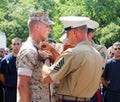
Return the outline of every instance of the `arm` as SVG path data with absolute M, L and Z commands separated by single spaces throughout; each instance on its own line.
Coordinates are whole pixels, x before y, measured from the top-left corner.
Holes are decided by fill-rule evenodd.
M 107 80 L 105 80 L 102 76 L 101 80 L 103 85 L 107 88 L 108 87 L 108 83 Z
M 17 85 L 20 96 L 20 102 L 30 102 L 30 94 L 29 85 L 30 77 L 26 76 L 19 75 L 18 78 L 18 87 Z
M 53 60 L 55 61 L 60 55 L 56 50 L 57 49 L 55 49 L 52 47 L 51 46 L 50 52 L 51 52 L 53 56 L 50 57 L 53 57 L 54 56 Z
M 45 42 L 43 44 L 42 42 L 41 49 L 42 50 L 47 50 L 51 52 L 52 54 L 51 56 L 50 54 L 50 58 L 53 60 L 55 60 L 61 55 L 57 52 L 59 51 L 55 51 L 57 50 L 52 46 L 49 44 Z
M 48 76 L 49 71 L 49 67 L 47 65 L 43 65 L 42 72 L 43 82 L 45 83 L 49 83 L 53 82 L 53 81 L 49 75 Z
M 5 75 L 0 73 L 0 80 L 3 84 L 5 81 L 4 76 Z

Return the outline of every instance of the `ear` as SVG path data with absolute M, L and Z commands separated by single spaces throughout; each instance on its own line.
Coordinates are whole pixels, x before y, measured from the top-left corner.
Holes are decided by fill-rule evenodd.
M 40 27 L 38 26 L 40 25 L 36 24 L 34 25 L 35 29 L 38 29 Z
M 78 37 L 78 31 L 74 29 L 73 32 L 74 36 L 77 37 Z

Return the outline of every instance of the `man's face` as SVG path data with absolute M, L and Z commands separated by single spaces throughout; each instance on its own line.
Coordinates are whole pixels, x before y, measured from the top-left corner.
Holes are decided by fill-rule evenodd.
M 4 56 L 4 52 L 5 52 L 3 48 L 0 48 L 0 58 L 3 58 Z
M 67 36 L 68 42 L 72 45 L 74 45 L 74 35 L 72 30 L 71 30 L 67 32 Z
M 119 56 L 120 58 L 120 45 L 115 45 L 117 46 L 113 46 L 113 50 L 114 56 Z
M 46 24 L 42 23 L 37 24 L 39 25 L 39 31 L 38 29 L 39 35 L 40 37 L 41 35 L 42 40 L 43 40 L 47 39 L 50 31 L 50 26 Z
M 11 46 L 14 53 L 18 53 L 22 44 L 21 43 L 19 40 L 13 40 Z
M 91 41 L 92 41 L 92 40 L 94 36 L 94 32 L 92 31 L 88 33 L 87 36 L 88 40 Z

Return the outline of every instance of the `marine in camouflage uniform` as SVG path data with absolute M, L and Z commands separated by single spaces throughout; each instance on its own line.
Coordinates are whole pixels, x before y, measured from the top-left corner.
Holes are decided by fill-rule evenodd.
M 21 49 L 17 57 L 18 57 L 17 60 L 18 75 L 23 75 L 31 77 L 30 83 L 29 85 L 31 96 L 31 102 L 49 102 L 49 89 L 48 84 L 44 84 L 42 81 L 41 73 L 40 70 L 41 72 L 41 67 L 43 63 L 42 62 L 39 57 L 38 52 L 38 45 L 30 38 L 28 38 L 28 39 L 24 44 Z
M 49 20 L 48 15 L 47 13 L 36 12 L 32 14 L 31 14 L 28 21 L 28 25 L 30 33 L 30 35 L 27 40 L 22 46 L 18 54 L 17 59 L 18 77 L 18 98 L 17 102 L 49 102 L 49 84 L 45 84 L 42 82 L 41 67 L 43 64 L 40 57 L 39 56 L 39 52 L 41 51 L 38 51 L 39 47 L 38 45 L 40 41 L 41 40 L 45 40 L 48 36 L 49 30 L 50 32 L 50 26 L 48 26 L 53 24 L 53 22 Z M 41 36 L 44 36 L 44 37 L 41 38 Z M 46 35 L 46 37 L 45 36 Z

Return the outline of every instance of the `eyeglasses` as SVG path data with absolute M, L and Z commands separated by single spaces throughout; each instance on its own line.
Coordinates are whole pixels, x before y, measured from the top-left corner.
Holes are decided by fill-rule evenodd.
M 120 48 L 114 48 L 114 50 L 120 50 Z

